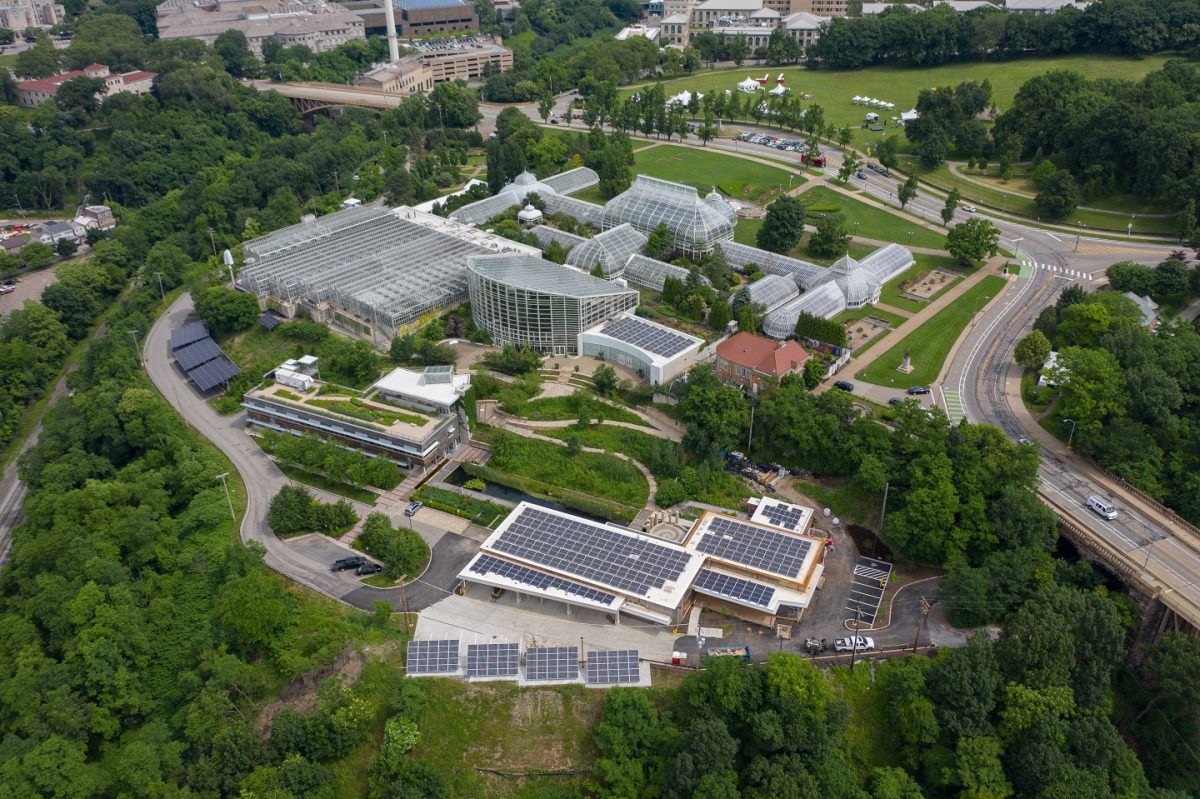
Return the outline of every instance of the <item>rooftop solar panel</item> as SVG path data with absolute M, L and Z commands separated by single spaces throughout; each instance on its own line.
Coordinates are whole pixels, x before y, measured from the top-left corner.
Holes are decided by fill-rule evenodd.
M 697 343 L 695 339 L 634 317 L 625 316 L 611 320 L 603 326 L 600 333 L 633 345 L 652 353 L 669 358 L 687 349 Z
M 480 554 L 476 560 L 470 565 L 469 570 L 482 575 L 493 574 L 540 589 L 555 589 L 570 595 L 593 601 L 605 605 L 610 605 L 617 599 L 614 595 L 572 582 L 523 566 L 485 554 Z
M 490 546 L 497 551 L 567 574 L 576 575 L 591 582 L 641 596 L 679 578 L 690 562 L 691 554 L 677 547 L 662 545 L 641 537 L 571 517 L 557 515 L 534 507 L 525 507 L 520 514 L 510 520 L 506 528 Z
M 745 579 L 723 574 L 706 569 L 700 571 L 695 586 L 696 590 L 707 594 L 730 599 L 768 609 L 775 592 L 774 588 Z
M 609 685 L 637 683 L 640 679 L 639 658 L 639 650 L 617 650 L 615 651 L 593 651 L 588 653 L 585 666 L 585 682 L 589 685 Z
M 177 350 L 201 339 L 209 337 L 209 333 L 204 323 L 199 320 L 192 320 L 172 331 L 170 337 L 170 347 L 172 351 Z
M 773 531 L 735 519 L 719 516 L 714 516 L 697 544 L 699 551 L 726 561 L 791 578 L 798 577 L 812 543 L 808 540 L 787 533 Z
M 207 337 L 174 351 L 174 357 L 182 369 L 189 372 L 201 365 L 221 356 L 222 352 L 213 340 Z
M 407 672 L 410 676 L 415 675 L 442 674 L 455 673 L 459 671 L 459 640 L 422 640 L 409 642 L 407 653 Z
M 272 330 L 279 326 L 282 322 L 280 318 L 270 313 L 263 313 L 258 319 L 259 324 L 268 330 Z
M 806 510 L 798 507 L 772 503 L 763 506 L 761 514 L 765 519 L 775 526 L 794 531 L 798 529 L 806 515 Z
M 531 648 L 526 651 L 526 678 L 531 681 L 545 681 L 574 680 L 578 678 L 579 670 L 579 649 L 573 647 L 553 647 Z
M 217 358 L 201 365 L 187 373 L 201 392 L 206 392 L 221 384 L 225 383 L 240 373 L 241 369 L 223 354 Z
M 520 657 L 519 643 L 490 643 L 486 644 L 469 644 L 467 650 L 466 674 L 468 678 L 475 677 L 514 677 L 518 675 Z

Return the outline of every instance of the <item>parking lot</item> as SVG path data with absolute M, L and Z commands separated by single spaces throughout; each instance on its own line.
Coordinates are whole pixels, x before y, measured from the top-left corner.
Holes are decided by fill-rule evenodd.
M 17 276 L 13 293 L 0 295 L 0 316 L 5 315 L 13 310 L 21 307 L 26 300 L 38 300 L 44 288 L 56 280 L 56 266 Z
M 851 618 L 858 618 L 863 626 L 872 626 L 879 611 L 879 606 L 892 570 L 892 564 L 861 555 L 857 558 L 853 571 L 848 598 L 845 607 Z

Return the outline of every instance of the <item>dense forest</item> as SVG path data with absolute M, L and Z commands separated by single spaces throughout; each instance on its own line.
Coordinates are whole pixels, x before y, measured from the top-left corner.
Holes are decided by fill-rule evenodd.
M 1045 56 L 1073 53 L 1110 53 L 1120 55 L 1140 55 L 1167 50 L 1189 50 L 1197 45 L 1197 26 L 1200 22 L 1200 3 L 1195 0 L 1096 0 L 1081 11 L 1071 5 L 1053 14 L 1008 13 L 991 9 L 979 9 L 960 14 L 946 5 L 916 12 L 900 4 L 882 14 L 857 17 L 835 17 L 807 53 L 809 66 L 843 69 L 886 63 L 926 66 L 956 61 L 992 59 L 1002 60 L 1035 54 Z

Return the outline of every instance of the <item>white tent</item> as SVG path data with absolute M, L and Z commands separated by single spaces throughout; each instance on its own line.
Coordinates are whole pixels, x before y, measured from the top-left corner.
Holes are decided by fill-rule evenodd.
M 917 119 L 919 118 L 919 114 L 915 108 L 909 111 L 902 112 L 900 116 L 901 121 L 906 123 Z
M 761 85 L 752 77 L 747 77 L 745 80 L 737 84 L 738 91 L 746 93 L 754 93 L 758 91 Z
M 855 95 L 852 99 L 852 103 L 861 103 L 863 99 L 861 96 L 860 96 Z
M 665 106 L 670 107 L 674 105 L 678 105 L 684 107 L 689 106 L 692 101 L 693 94 L 686 90 L 666 100 Z M 697 102 L 703 98 L 703 94 L 696 93 L 695 96 Z
M 773 96 L 781 96 L 790 90 L 784 84 L 779 84 L 767 93 Z

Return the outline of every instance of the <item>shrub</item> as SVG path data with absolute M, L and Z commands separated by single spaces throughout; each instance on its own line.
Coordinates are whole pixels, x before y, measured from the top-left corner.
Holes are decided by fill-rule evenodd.
M 354 526 L 358 517 L 351 504 L 344 499 L 332 504 L 321 503 L 312 496 L 307 489 L 298 486 L 284 485 L 272 500 L 267 513 L 267 522 L 277 534 L 286 535 L 316 530 L 330 535 L 345 532 Z
M 415 531 L 406 528 L 394 529 L 388 517 L 380 513 L 371 513 L 367 517 L 361 534 L 355 542 L 354 546 L 364 551 L 384 564 L 386 577 L 396 580 L 403 576 L 416 577 L 419 571 L 430 555 L 429 547 Z

